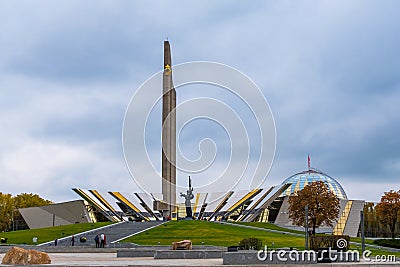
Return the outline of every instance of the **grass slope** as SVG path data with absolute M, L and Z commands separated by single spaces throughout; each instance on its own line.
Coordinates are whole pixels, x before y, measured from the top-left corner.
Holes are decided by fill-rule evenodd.
M 159 244 L 164 245 L 169 245 L 174 241 L 179 241 L 187 239 L 191 239 L 194 245 L 202 245 L 204 241 L 204 245 L 227 246 L 237 245 L 240 240 L 247 238 L 254 237 L 262 240 L 263 244 L 272 248 L 272 243 L 274 243 L 274 247 L 289 247 L 304 248 L 304 238 L 278 233 L 269 232 L 260 230 L 248 229 L 229 225 L 203 221 L 172 221 L 139 234 L 126 239 L 122 242 L 130 242 L 142 245 L 155 245 Z
M 239 222 L 236 224 L 238 224 L 260 228 L 275 230 L 286 232 L 301 234 L 304 234 L 304 232 L 286 228 L 280 227 L 276 225 L 271 223 L 255 222 Z
M 359 237 L 352 237 L 351 236 L 350 241 L 355 242 L 361 243 L 362 241 L 363 240 Z M 373 243 L 374 239 L 365 238 L 365 244 L 376 245 Z
M 6 232 L 0 233 L 0 238 L 3 237 L 8 238 L 7 244 L 33 244 L 32 239 L 34 237 L 38 237 L 38 244 L 54 240 L 57 238 L 62 238 L 67 236 L 94 229 L 111 224 L 110 222 L 101 222 L 97 223 L 87 223 L 58 226 L 53 227 L 36 229 L 28 230 L 22 230 L 11 232 Z

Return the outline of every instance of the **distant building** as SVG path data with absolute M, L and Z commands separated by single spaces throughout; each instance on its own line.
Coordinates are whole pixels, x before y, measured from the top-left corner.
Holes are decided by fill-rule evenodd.
M 318 181 L 322 181 L 327 185 L 329 190 L 335 194 L 339 199 L 347 199 L 347 196 L 343 188 L 338 181 L 326 174 L 316 169 L 309 168 L 311 169 L 296 174 L 291 176 L 284 180 L 282 184 L 288 183 L 292 185 L 286 190 L 284 192 L 281 196 L 289 196 L 294 193 L 303 189 L 307 185 L 313 182 Z
M 375 203 L 367 203 L 363 200 L 349 200 L 344 189 L 337 180 L 319 170 L 311 169 L 294 174 L 283 180 L 282 184 L 265 188 L 257 188 L 250 191 L 242 190 L 223 192 L 209 192 L 205 193 L 195 192 L 192 207 L 194 218 L 199 220 L 218 221 L 251 222 L 269 222 L 287 228 L 302 230 L 304 228 L 293 225 L 288 216 L 289 197 L 309 184 L 315 181 L 323 181 L 328 187 L 340 200 L 340 214 L 334 227 L 323 226 L 318 228 L 318 232 L 358 236 L 360 229 L 360 211 L 364 210 L 365 218 L 365 234 L 372 237 L 385 236 L 389 233 L 386 228 L 380 225 L 374 211 Z M 105 221 L 143 221 L 164 220 L 163 216 L 153 205 L 155 201 L 162 200 L 162 193 L 155 193 L 148 195 L 144 193 L 112 192 L 102 192 L 95 190 L 90 190 L 74 188 L 73 190 L 84 200 L 78 200 L 39 207 L 19 209 L 19 213 L 14 216 L 13 229 L 31 229 L 78 223 Z M 186 216 L 185 205 L 182 199 L 182 203 L 177 203 L 176 210 L 172 215 L 171 220 L 182 219 Z M 222 196 L 216 201 L 211 201 L 217 198 L 216 196 Z
M 198 220 L 217 221 L 252 222 L 269 222 L 283 227 L 300 230 L 304 228 L 293 225 L 288 215 L 289 196 L 295 193 L 314 181 L 323 181 L 328 187 L 340 200 L 340 214 L 336 224 L 332 227 L 323 226 L 318 228 L 318 232 L 360 236 L 360 211 L 364 211 L 366 236 L 375 237 L 384 237 L 389 235 L 388 229 L 380 224 L 374 210 L 375 203 L 367 203 L 363 200 L 348 200 L 345 190 L 336 179 L 316 169 L 310 169 L 295 174 L 283 180 L 282 184 L 265 188 L 257 188 L 250 191 L 240 190 L 225 192 L 210 192 L 206 193 L 194 192 L 195 196 L 192 207 L 194 218 Z M 103 221 L 145 221 L 164 220 L 163 216 L 153 205 L 156 200 L 162 200 L 162 193 L 155 193 L 148 195 L 144 193 L 112 192 L 100 192 L 96 190 L 90 190 L 74 188 L 73 190 L 83 199 L 37 207 L 20 209 L 14 213 L 13 230 L 40 228 L 70 224 Z M 186 217 L 185 203 L 177 203 L 176 210 L 172 215 L 172 220 Z
M 291 184 L 274 202 L 268 211 L 269 213 L 268 220 L 280 226 L 289 228 L 300 229 L 298 226 L 294 226 L 289 218 L 288 213 L 289 204 L 288 202 L 289 196 L 304 188 L 307 185 L 316 181 L 321 181 L 325 183 L 330 191 L 334 193 L 340 200 L 340 210 L 339 217 L 336 224 L 332 227 L 323 226 L 318 229 L 319 232 L 332 233 L 341 235 L 358 236 L 360 225 L 360 213 L 363 209 L 365 204 L 365 200 L 349 200 L 343 188 L 337 180 L 317 169 L 310 168 L 309 170 L 300 172 L 293 175 L 284 180 L 282 184 Z
M 302 230 L 299 226 L 294 226 L 288 216 L 288 199 L 290 195 L 302 189 L 307 185 L 315 181 L 323 181 L 328 187 L 340 200 L 340 214 L 337 222 L 333 228 L 321 226 L 318 230 L 322 232 L 357 236 L 359 232 L 360 220 L 360 211 L 364 209 L 365 201 L 361 200 L 349 200 L 343 188 L 336 179 L 316 169 L 311 169 L 294 174 L 284 180 L 281 185 L 264 188 L 259 188 L 249 191 L 245 190 L 231 191 L 224 193 L 219 192 L 195 193 L 192 209 L 195 218 L 201 220 L 216 221 L 271 222 L 283 227 Z M 140 221 L 163 220 L 162 214 L 153 208 L 153 200 L 162 200 L 162 196 L 159 192 L 150 196 L 144 193 L 137 193 L 115 192 L 101 193 L 96 190 L 72 189 L 77 193 L 100 213 L 106 218 L 111 221 L 129 220 Z M 177 211 L 172 214 L 172 219 L 185 218 L 185 203 L 177 203 Z M 215 195 L 223 196 L 218 201 L 210 202 L 210 200 L 215 199 Z
M 25 208 L 18 209 L 20 216 L 16 216 L 14 219 L 13 226 L 14 230 L 43 228 L 55 226 L 72 224 L 77 223 L 84 223 L 93 222 L 94 214 L 87 207 L 89 206 L 82 200 L 75 200 L 72 201 L 60 203 L 37 207 L 33 207 Z

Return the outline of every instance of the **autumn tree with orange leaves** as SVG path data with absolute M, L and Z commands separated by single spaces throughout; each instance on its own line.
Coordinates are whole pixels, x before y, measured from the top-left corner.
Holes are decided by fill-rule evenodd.
M 333 222 L 337 220 L 340 209 L 340 205 L 338 197 L 333 192 L 329 191 L 328 187 L 323 181 L 316 181 L 309 184 L 295 194 L 289 197 L 289 217 L 296 226 L 305 226 L 305 206 L 308 205 L 309 227 L 313 229 L 313 233 L 315 233 L 315 229 L 324 224 L 331 227 L 333 226 Z
M 400 190 L 398 191 L 390 190 L 389 192 L 385 192 L 381 199 L 380 203 L 377 204 L 376 209 L 377 214 L 380 222 L 381 223 L 389 228 L 392 238 L 396 237 L 395 236 L 396 225 L 399 223 L 400 215 Z

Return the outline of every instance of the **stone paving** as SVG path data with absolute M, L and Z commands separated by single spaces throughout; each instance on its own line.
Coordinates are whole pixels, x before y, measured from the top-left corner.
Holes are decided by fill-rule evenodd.
M 160 260 L 156 260 L 151 257 L 135 258 L 117 258 L 116 253 L 48 253 L 53 263 L 47 266 L 123 266 L 222 266 L 222 259 L 182 259 Z M 359 263 L 351 263 L 345 264 L 341 263 L 331 264 L 318 264 L 318 265 L 338 267 L 341 266 L 369 266 L 400 266 L 400 263 L 383 263 L 361 262 Z M 286 266 L 278 264 L 279 265 L 268 265 L 276 267 Z M 4 256 L 4 254 L 0 254 L 0 261 Z M 230 265 L 230 267 L 234 267 L 236 266 Z M 261 265 L 253 265 L 256 266 L 263 266 Z M 304 265 L 307 266 L 314 266 L 312 265 Z
M 117 258 L 115 253 L 48 253 L 53 263 L 45 266 L 222 266 L 222 259 L 210 259 L 206 260 L 202 259 L 162 260 L 154 260 L 153 257 L 133 258 Z M 0 254 L 0 259 L 1 261 L 5 254 Z
M 159 221 L 152 221 L 148 222 L 122 222 L 113 224 L 81 233 L 75 234 L 75 246 L 81 246 L 85 247 L 90 246 L 95 246 L 95 235 L 103 233 L 107 236 L 107 242 L 108 246 L 112 246 L 114 242 L 115 243 L 125 238 L 149 229 L 164 223 L 165 222 Z M 71 235 L 63 238 L 58 239 L 58 247 L 71 245 Z M 54 246 L 54 240 L 46 243 L 39 244 L 39 246 Z M 80 243 L 80 237 L 86 237 L 86 243 Z

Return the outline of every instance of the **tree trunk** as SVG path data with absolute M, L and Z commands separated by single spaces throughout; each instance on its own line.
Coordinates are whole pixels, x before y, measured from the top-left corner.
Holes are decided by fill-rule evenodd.
M 316 219 L 313 219 L 312 222 L 313 226 L 312 224 L 313 232 L 312 230 L 312 235 L 315 235 L 316 233 Z
M 394 239 L 395 237 L 395 230 L 396 226 L 397 218 L 394 220 L 392 220 L 392 222 L 390 226 L 391 238 Z

